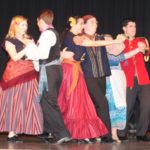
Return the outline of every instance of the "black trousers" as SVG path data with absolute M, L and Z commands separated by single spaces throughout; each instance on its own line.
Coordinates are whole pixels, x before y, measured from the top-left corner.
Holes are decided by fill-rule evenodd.
M 103 122 L 106 126 L 109 132 L 108 136 L 111 136 L 111 126 L 109 112 L 108 102 L 105 96 L 106 92 L 106 78 L 104 77 L 100 78 L 85 78 L 86 83 L 88 90 L 89 93 L 94 104 L 97 114 L 99 117 Z
M 64 137 L 70 137 L 70 135 L 68 131 L 66 130 L 63 119 L 61 113 L 60 109 L 57 103 L 58 94 L 62 79 L 62 69 L 60 65 L 54 65 L 46 67 L 46 71 L 48 79 L 48 93 L 45 89 L 42 96 L 41 105 L 43 110 L 44 120 L 44 131 L 49 133 L 53 133 L 56 137 L 56 138 L 60 139 Z
M 135 110 L 134 110 L 137 99 L 139 102 L 139 117 L 138 115 L 136 130 L 137 130 L 136 135 L 139 136 L 143 136 L 145 135 L 149 125 L 150 113 L 150 84 L 144 85 L 139 85 L 136 77 L 134 80 L 134 87 L 132 88 L 127 88 L 127 124 L 125 130 L 120 131 L 118 132 L 119 136 L 125 136 L 128 130 L 128 124 Z

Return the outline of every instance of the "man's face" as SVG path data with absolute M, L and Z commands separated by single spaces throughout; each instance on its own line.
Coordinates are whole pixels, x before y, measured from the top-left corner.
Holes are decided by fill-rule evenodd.
M 87 21 L 84 26 L 84 31 L 86 34 L 93 35 L 96 33 L 97 27 L 97 22 L 96 18 L 92 17 L 94 18 L 92 18 L 88 20 Z
M 127 26 L 123 27 L 123 30 L 126 36 L 133 37 L 135 37 L 136 33 L 136 23 L 134 22 L 129 22 Z
M 43 31 L 44 21 L 41 19 L 37 18 L 37 25 L 40 31 L 42 32 Z

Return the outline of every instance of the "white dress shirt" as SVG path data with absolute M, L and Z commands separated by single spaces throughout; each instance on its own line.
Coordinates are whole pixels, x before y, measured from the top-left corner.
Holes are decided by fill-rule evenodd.
M 33 60 L 47 59 L 49 56 L 50 51 L 51 47 L 55 45 L 56 41 L 56 36 L 53 31 L 49 30 L 45 30 L 47 31 L 43 31 L 40 36 L 40 37 L 38 41 L 36 46 L 34 43 L 29 43 L 26 47 L 25 52 L 26 50 L 26 55 L 28 59 Z

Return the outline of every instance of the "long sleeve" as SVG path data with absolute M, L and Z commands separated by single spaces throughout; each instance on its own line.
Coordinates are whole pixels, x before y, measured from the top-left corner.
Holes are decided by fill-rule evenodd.
M 118 65 L 121 61 L 125 60 L 125 57 L 123 53 L 117 56 L 113 56 L 115 55 L 108 54 L 108 58 L 110 65 Z
M 26 48 L 26 55 L 28 59 L 34 60 L 47 59 L 49 55 L 51 47 L 55 45 L 56 41 L 56 36 L 52 31 L 48 30 L 47 30 L 43 32 L 40 37 L 36 46 L 34 43 L 29 43 Z

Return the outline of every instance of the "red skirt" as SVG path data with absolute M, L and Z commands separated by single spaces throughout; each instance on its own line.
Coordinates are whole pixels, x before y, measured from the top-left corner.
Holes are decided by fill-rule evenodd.
M 108 131 L 104 124 L 97 115 L 92 101 L 89 95 L 83 75 L 80 69 L 81 68 L 76 65 L 80 66 L 79 62 L 73 61 L 62 62 L 63 74 L 63 79 L 58 98 L 58 102 L 63 116 L 66 127 L 70 133 L 72 138 L 75 139 L 95 138 L 98 137 L 102 136 L 108 133 Z M 72 87 L 73 82 L 77 84 L 73 86 Z M 73 73 L 77 73 L 79 75 L 74 75 Z M 71 87 L 75 88 L 70 91 Z M 78 78 L 76 79 L 78 80 L 72 78 L 74 77 Z M 76 82 L 72 81 L 76 80 Z

